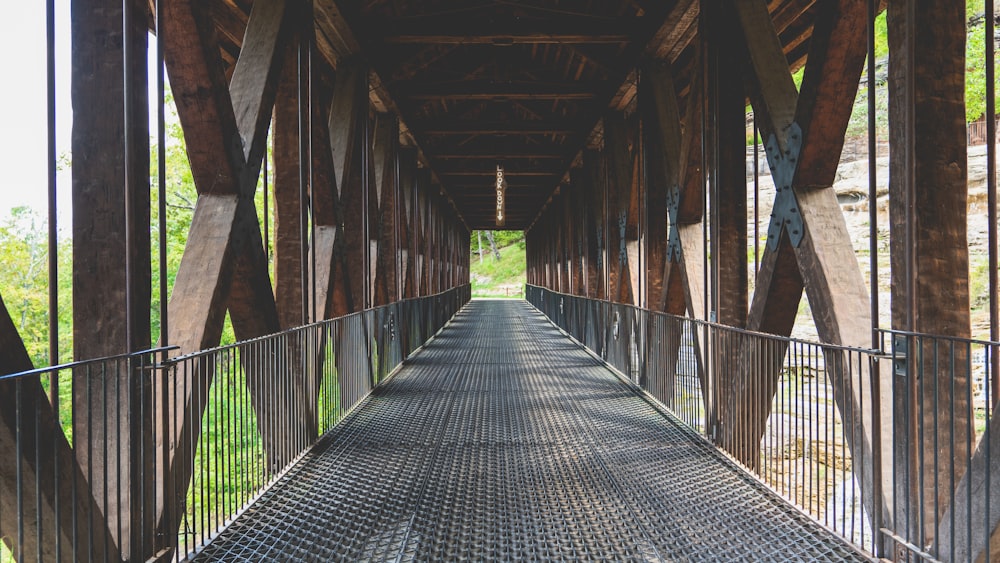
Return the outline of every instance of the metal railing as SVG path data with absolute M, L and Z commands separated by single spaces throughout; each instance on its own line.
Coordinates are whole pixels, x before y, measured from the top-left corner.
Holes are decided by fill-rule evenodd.
M 882 350 L 841 347 L 746 331 L 722 325 L 527 286 L 527 300 L 620 373 L 814 519 L 869 552 L 900 561 L 918 560 L 943 561 L 990 560 L 990 532 L 1000 520 L 1000 484 L 993 481 L 991 458 L 1000 458 L 1000 431 L 991 433 L 997 390 L 998 343 L 884 330 Z
M 16 522 L 16 529 L 1 529 L 7 551 L 0 547 L 0 559 L 31 560 L 181 560 L 191 555 L 228 524 L 413 352 L 431 337 L 471 298 L 468 284 L 436 295 L 411 299 L 247 341 L 165 360 L 165 349 L 19 373 L 0 378 L 1 440 L 9 440 L 11 446 L 0 459 L 17 478 L 12 482 L 4 478 L 0 492 L 0 523 Z M 65 398 L 54 405 L 44 393 L 49 376 L 62 378 Z

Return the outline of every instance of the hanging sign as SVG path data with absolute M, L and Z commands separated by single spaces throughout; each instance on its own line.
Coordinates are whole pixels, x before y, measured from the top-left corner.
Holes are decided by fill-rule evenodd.
M 505 193 L 506 183 L 504 177 L 504 172 L 502 164 L 498 164 L 496 171 L 496 226 L 503 226 L 505 223 Z

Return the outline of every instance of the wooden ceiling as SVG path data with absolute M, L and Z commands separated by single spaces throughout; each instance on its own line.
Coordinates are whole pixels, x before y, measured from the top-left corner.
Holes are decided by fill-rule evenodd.
M 507 229 L 528 227 L 576 162 L 582 149 L 600 143 L 600 118 L 609 108 L 629 110 L 634 106 L 636 66 L 644 55 L 672 62 L 681 99 L 686 94 L 697 41 L 699 0 L 314 0 L 317 50 L 332 67 L 342 58 L 359 57 L 371 67 L 371 96 L 376 109 L 396 111 L 401 118 L 404 143 L 419 146 L 422 165 L 429 166 L 470 229 L 486 229 L 495 227 L 494 178 L 497 163 L 504 165 L 507 181 Z M 793 69 L 804 62 L 815 0 L 770 0 L 769 9 Z M 219 31 L 223 59 L 232 66 L 237 56 L 252 0 L 207 0 Z

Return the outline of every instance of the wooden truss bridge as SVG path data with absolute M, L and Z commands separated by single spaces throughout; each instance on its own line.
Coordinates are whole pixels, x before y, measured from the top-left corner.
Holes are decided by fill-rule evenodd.
M 994 41 L 966 44 L 975 25 L 994 38 L 993 0 L 976 5 L 947 0 L 116 0 L 46 1 L 49 112 L 37 122 L 49 133 L 49 361 L 28 352 L 38 348 L 0 289 L 0 561 L 348 560 L 809 560 L 1000 561 L 1000 429 L 993 411 L 1000 388 L 1000 290 L 997 231 Z M 472 300 L 470 234 L 500 228 L 526 232 L 526 301 Z M 834 184 L 852 122 L 870 149 L 866 190 L 853 192 L 867 236 L 850 229 Z M 983 198 L 970 196 L 966 72 L 984 66 L 986 167 Z M 181 253 L 167 254 L 169 202 L 185 180 L 196 190 Z M 71 193 L 71 272 L 58 269 L 58 193 Z M 56 121 L 72 118 L 71 182 L 57 174 Z M 56 76 L 56 17 L 72 21 L 70 77 Z M 59 311 L 72 311 L 71 350 L 60 349 Z M 72 112 L 56 104 L 55 83 L 71 82 Z M 166 151 L 180 144 L 187 162 L 168 168 Z M 72 303 L 58 297 L 59 280 L 71 279 Z M 887 180 L 874 157 L 887 142 Z M 797 316 L 811 325 L 811 339 L 794 332 Z

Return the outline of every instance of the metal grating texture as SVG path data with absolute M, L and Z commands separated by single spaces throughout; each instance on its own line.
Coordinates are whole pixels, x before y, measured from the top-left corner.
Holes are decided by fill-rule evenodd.
M 526 303 L 518 301 L 473 301 L 433 340 L 331 432 L 281 480 L 195 557 L 201 561 L 295 561 L 568 560 L 753 561 L 864 561 L 866 556 L 813 522 L 765 488 L 675 419 L 654 407 L 569 339 Z

